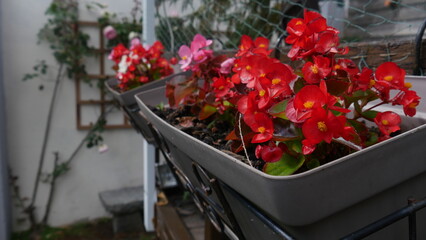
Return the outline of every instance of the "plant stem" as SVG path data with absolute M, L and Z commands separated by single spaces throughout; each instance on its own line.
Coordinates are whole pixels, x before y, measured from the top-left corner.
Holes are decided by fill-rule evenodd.
M 8 170 L 10 185 L 11 185 L 12 195 L 16 200 L 17 198 L 17 207 L 18 207 L 25 211 L 24 212 L 25 214 L 29 214 L 26 211 L 27 207 L 25 204 L 25 200 L 21 195 L 20 189 L 19 186 L 16 181 L 16 177 L 14 176 L 11 168 L 9 164 L 8 165 Z
M 105 118 L 108 113 L 112 111 L 113 107 L 108 110 L 107 110 L 102 114 L 99 116 L 95 123 L 85 136 L 81 141 L 77 147 L 65 163 L 67 165 L 69 165 L 75 157 L 78 152 L 83 146 L 88 137 L 94 132 L 99 122 Z
M 55 159 L 54 160 L 54 166 L 51 174 L 52 178 L 50 184 L 50 188 L 48 198 L 46 205 L 45 212 L 41 223 L 43 226 L 47 225 L 48 219 L 50 213 L 51 207 L 51 205 L 53 201 L 53 197 L 55 189 L 56 184 L 56 180 L 58 176 L 56 173 L 58 165 L 59 158 L 59 154 L 58 152 L 54 152 Z
M 58 73 L 56 79 L 53 93 L 49 108 L 45 131 L 44 135 L 42 148 L 35 180 L 31 201 L 30 205 L 28 206 L 29 216 L 30 216 L 31 228 L 34 228 L 36 221 L 34 213 L 34 205 L 36 200 L 41 174 L 44 162 L 45 154 L 50 132 L 54 106 L 55 103 L 60 81 L 62 78 L 62 73 L 64 64 L 60 62 Z
M 369 111 L 377 107 L 386 103 L 388 103 L 383 101 L 382 102 L 375 105 L 367 109 L 366 111 Z
M 249 157 L 247 150 L 245 146 L 244 139 L 242 134 L 241 123 L 241 115 L 243 114 L 239 114 L 239 122 L 238 127 L 239 125 L 239 131 L 242 143 L 243 148 L 248 161 L 250 166 L 253 167 L 253 166 Z
M 57 173 L 57 169 L 59 165 L 58 163 L 59 161 L 59 154 L 58 152 L 54 152 L 55 158 L 54 163 L 54 167 L 51 174 L 52 178 L 50 184 L 50 189 L 43 219 L 42 220 L 42 226 L 46 226 L 47 225 L 52 203 L 54 198 L 54 194 L 56 189 L 56 180 L 62 175 Z M 99 122 L 105 118 L 107 113 L 108 113 L 113 109 L 111 108 L 100 115 L 93 126 L 88 132 L 85 136 L 80 142 L 68 159 L 64 163 L 64 165 L 68 167 L 79 151 L 83 146 L 89 135 L 93 133 L 97 126 Z

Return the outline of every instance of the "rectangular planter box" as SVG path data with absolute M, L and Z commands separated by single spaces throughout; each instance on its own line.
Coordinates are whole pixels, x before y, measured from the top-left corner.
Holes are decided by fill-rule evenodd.
M 113 97 L 119 102 L 121 106 L 130 106 L 136 104 L 135 95 L 140 92 L 159 87 L 164 86 L 166 82 L 178 76 L 186 76 L 190 75 L 190 72 L 183 72 L 179 73 L 176 73 L 155 81 L 149 82 L 139 87 L 129 90 L 125 92 L 118 92 L 115 87 L 116 86 L 118 85 L 119 81 L 115 78 L 110 79 L 105 82 L 105 85 L 108 91 L 112 93 Z
M 178 166 L 182 167 L 183 172 L 192 178 L 189 168 L 191 161 L 195 161 L 225 184 L 239 193 L 295 237 L 303 239 L 335 239 L 353 231 L 404 206 L 408 197 L 413 196 L 420 199 L 426 195 L 426 120 L 421 118 L 409 120 L 410 129 L 393 138 L 303 173 L 290 176 L 271 176 L 257 170 L 222 152 L 178 130 L 157 116 L 147 107 L 159 104 L 158 99 L 153 100 L 154 96 L 164 96 L 164 88 L 157 88 L 135 95 L 141 111 L 167 141 L 172 154 L 178 152 L 174 160 Z M 232 196 L 224 192 L 233 209 L 240 209 L 234 212 L 247 239 L 255 239 L 253 224 L 250 214 L 244 211 L 244 207 L 238 205 Z M 381 237 L 391 236 L 395 239 L 405 238 L 406 234 L 399 238 L 394 234 L 405 234 L 396 224 L 393 229 Z M 415 83 L 416 79 L 406 79 L 415 85 L 419 85 L 424 87 L 415 87 L 421 97 L 426 89 L 423 82 Z M 419 110 L 424 111 L 424 105 L 420 105 Z M 164 97 L 163 103 L 168 103 Z M 426 116 L 423 112 L 419 116 Z
M 173 74 L 164 78 L 151 82 L 125 92 L 118 92 L 115 88 L 118 84 L 118 80 L 114 78 L 109 80 L 104 83 L 107 89 L 120 104 L 123 112 L 130 120 L 130 122 L 135 129 L 142 134 L 142 135 L 149 144 L 152 144 L 156 147 L 158 147 L 158 141 L 156 141 L 156 136 L 153 134 L 156 134 L 149 125 L 145 117 L 139 113 L 139 109 L 135 99 L 134 95 L 143 91 L 159 87 L 164 86 L 166 82 L 176 78 L 182 78 L 190 74 L 186 72 L 180 72 L 182 73 Z

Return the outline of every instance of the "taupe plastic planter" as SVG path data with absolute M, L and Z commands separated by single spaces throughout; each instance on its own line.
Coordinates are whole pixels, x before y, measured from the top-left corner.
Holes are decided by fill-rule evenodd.
M 105 85 L 109 92 L 111 92 L 114 98 L 115 99 L 119 102 L 121 106 L 129 106 L 135 104 L 136 104 L 135 95 L 143 91 L 159 87 L 164 86 L 166 82 L 176 77 L 177 76 L 187 76 L 191 73 L 189 72 L 182 72 L 180 73 L 176 73 L 155 81 L 149 82 L 139 87 L 129 90 L 125 92 L 118 92 L 114 87 L 118 85 L 119 81 L 115 78 L 110 79 L 105 82 Z
M 159 87 L 164 86 L 166 82 L 171 80 L 175 78 L 186 76 L 191 73 L 184 72 L 176 73 L 156 81 L 150 82 L 139 87 L 130 90 L 125 92 L 118 92 L 115 88 L 118 84 L 118 80 L 114 78 L 109 80 L 104 83 L 107 89 L 119 103 L 122 108 L 123 113 L 127 115 L 132 125 L 137 131 L 141 133 L 148 143 L 152 144 L 156 147 L 158 147 L 158 142 L 154 136 L 155 132 L 153 132 L 147 121 L 144 116 L 140 115 L 138 107 L 134 95 L 143 91 Z M 154 100 L 158 99 L 162 99 L 162 96 L 154 96 Z
M 253 168 L 226 154 L 178 130 L 154 114 L 147 106 L 156 106 L 161 102 L 153 96 L 164 96 L 164 87 L 143 91 L 135 96 L 141 112 L 155 127 L 168 143 L 172 154 L 177 152 L 174 160 L 184 173 L 192 176 L 187 164 L 194 161 L 251 202 L 285 230 L 299 239 L 336 239 L 360 228 L 406 205 L 408 197 L 422 198 L 426 196 L 426 119 L 405 119 L 407 128 L 413 128 L 393 138 L 306 172 L 291 176 L 271 176 Z M 247 239 L 255 239 L 256 227 L 251 215 L 245 211 L 232 197 L 225 193 L 235 213 L 238 221 Z M 406 239 L 407 224 L 397 224 L 376 234 L 379 239 Z M 425 213 L 420 212 L 418 221 L 424 224 L 426 220 Z M 419 235 L 426 229 L 419 229 Z M 168 103 L 164 97 L 163 103 Z

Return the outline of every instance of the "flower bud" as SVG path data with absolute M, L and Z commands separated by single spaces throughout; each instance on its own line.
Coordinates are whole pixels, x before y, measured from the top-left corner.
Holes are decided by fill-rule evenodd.
M 110 25 L 106 26 L 103 30 L 103 33 L 105 37 L 109 40 L 114 39 L 117 35 L 117 33 L 114 27 Z

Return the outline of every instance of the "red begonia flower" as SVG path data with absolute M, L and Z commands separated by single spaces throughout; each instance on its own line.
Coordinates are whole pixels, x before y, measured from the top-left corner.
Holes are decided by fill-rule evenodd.
M 314 85 L 306 85 L 295 95 L 294 102 L 294 107 L 297 111 L 301 111 L 303 112 L 307 111 L 311 111 L 316 108 L 322 107 L 326 104 L 327 100 L 327 98 L 323 91 L 318 86 Z
M 314 84 L 319 82 L 322 79 L 326 78 L 329 73 L 331 72 L 330 59 L 326 57 L 318 56 L 314 56 L 313 58 L 314 62 L 306 62 L 302 70 L 305 80 L 310 84 Z
M 122 44 L 121 43 L 112 49 L 112 50 L 108 58 L 118 64 L 121 60 L 122 56 L 125 55 L 129 54 L 129 50 Z
M 405 115 L 412 117 L 413 116 L 416 114 L 416 109 L 420 102 L 420 98 L 415 91 L 409 90 L 408 90 L 404 92 L 401 97 L 397 99 L 396 103 L 402 105 Z
M 379 112 L 374 119 L 375 122 L 379 128 L 379 129 L 385 136 L 389 136 L 392 133 L 399 130 L 400 128 L 401 119 L 399 115 L 395 113 L 390 111 L 385 111 L 387 112 Z
M 215 93 L 217 95 L 215 96 L 220 98 L 225 96 L 231 93 L 230 89 L 234 87 L 234 85 L 230 78 L 226 78 L 223 76 L 219 76 L 221 77 L 214 77 L 213 80 L 212 87 L 214 88 L 213 90 Z
M 274 128 L 272 120 L 266 113 L 260 112 L 256 112 L 258 113 L 254 113 L 251 117 L 253 119 L 248 119 L 249 121 L 247 122 L 245 117 L 244 119 L 247 125 L 251 128 L 253 132 L 257 133 L 252 139 L 251 143 L 260 143 L 268 141 L 273 137 Z
M 288 54 L 291 59 L 298 58 L 300 53 L 303 51 L 308 52 L 312 51 L 317 41 L 314 35 L 326 30 L 327 28 L 326 19 L 316 12 L 304 10 L 304 19 L 298 18 L 292 19 L 287 25 L 286 29 L 289 34 L 285 40 L 287 43 L 292 45 L 292 47 Z
M 322 108 L 316 108 L 314 112 L 310 118 L 305 121 L 302 127 L 302 131 L 305 138 L 309 140 L 310 144 L 317 144 L 323 141 L 330 143 L 333 138 L 340 137 L 340 135 L 343 131 L 344 126 L 342 120 L 344 116 L 337 117 L 333 115 L 333 113 Z
M 251 92 L 247 95 L 245 95 L 240 98 L 237 103 L 237 108 L 239 112 L 245 115 L 251 113 L 252 113 L 257 110 L 257 106 L 255 103 L 256 92 Z
M 345 71 L 350 78 L 360 72 L 357 66 L 352 60 L 348 59 L 338 59 L 336 63 L 333 67 L 333 70 L 337 72 L 338 71 Z
M 282 156 L 283 152 L 282 149 L 274 144 L 274 146 L 266 145 L 258 145 L 255 150 L 255 153 L 256 157 L 261 159 L 266 162 L 275 162 L 280 160 Z
M 386 88 L 398 89 L 402 89 L 404 87 L 404 83 L 405 75 L 406 73 L 404 69 L 400 68 L 393 62 L 385 62 L 378 67 L 375 73 L 376 81 L 377 79 L 376 83 L 381 85 Z
M 373 72 L 371 69 L 364 67 L 361 72 L 353 77 L 353 91 L 361 90 L 364 91 L 371 88 L 375 83 L 375 81 L 373 77 Z
M 248 88 L 254 88 L 258 83 L 258 79 L 266 76 L 268 67 L 268 64 L 271 63 L 269 60 L 266 56 L 256 55 L 249 55 L 251 56 L 241 58 L 241 60 L 239 63 L 241 69 L 239 73 L 240 78 L 241 82 L 242 83 L 246 84 Z
M 238 57 L 246 55 L 254 46 L 254 42 L 253 41 L 250 37 L 246 35 L 242 35 L 240 42 L 240 44 L 238 48 L 238 51 L 235 56 Z

